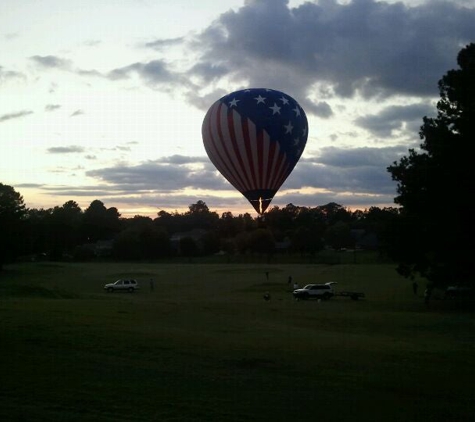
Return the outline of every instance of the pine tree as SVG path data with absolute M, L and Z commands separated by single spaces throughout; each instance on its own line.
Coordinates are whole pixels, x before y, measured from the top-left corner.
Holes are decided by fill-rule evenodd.
M 426 278 L 435 285 L 443 286 L 452 283 L 474 283 L 475 265 L 474 229 L 475 203 L 472 197 L 475 191 L 475 162 L 474 158 L 475 126 L 475 44 L 470 44 L 459 52 L 457 60 L 460 69 L 448 71 L 439 82 L 440 99 L 437 105 L 437 117 L 433 118 L 424 117 L 420 132 L 420 136 L 423 141 L 418 152 L 413 149 L 409 150 L 409 154 L 388 168 L 394 181 L 398 181 L 396 203 L 401 206 L 400 215 L 395 227 L 390 253 L 399 263 L 398 271 L 408 278 L 418 274 Z

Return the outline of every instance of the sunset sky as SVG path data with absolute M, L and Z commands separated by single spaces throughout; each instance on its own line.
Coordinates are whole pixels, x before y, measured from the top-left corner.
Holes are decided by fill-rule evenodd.
M 229 92 L 250 87 L 272 88 L 285 92 L 297 100 L 306 112 L 309 122 L 309 138 L 303 156 L 270 205 L 290 204 L 313 207 L 334 201 L 346 207 L 364 209 L 373 206 L 392 206 L 397 187 L 385 168 L 420 143 L 418 132 L 423 116 L 435 116 L 438 97 L 438 80 L 450 69 L 457 68 L 456 57 L 461 48 L 475 40 L 475 2 L 471 0 L 384 1 L 364 0 L 343 1 L 227 0 L 0 0 L 0 183 L 10 185 L 22 194 L 29 208 L 49 208 L 73 199 L 84 209 L 96 198 L 109 207 L 117 207 L 123 216 L 154 215 L 161 210 L 180 212 L 202 199 L 212 211 L 256 214 L 248 202 L 214 169 L 204 150 L 200 129 L 205 113 L 213 102 Z

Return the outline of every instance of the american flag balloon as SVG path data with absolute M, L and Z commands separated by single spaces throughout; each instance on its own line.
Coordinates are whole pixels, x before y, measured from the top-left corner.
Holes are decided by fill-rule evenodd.
M 211 161 L 220 173 L 238 190 L 246 197 L 259 214 L 263 214 L 278 190 L 292 171 L 302 154 L 306 144 L 308 133 L 308 125 L 305 112 L 293 98 L 280 91 L 262 88 L 253 88 L 230 93 L 214 103 L 207 112 L 202 125 L 202 135 L 205 149 Z

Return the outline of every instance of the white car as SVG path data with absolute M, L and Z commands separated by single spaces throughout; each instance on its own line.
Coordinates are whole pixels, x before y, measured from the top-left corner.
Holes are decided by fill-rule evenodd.
M 333 284 L 337 284 L 334 282 L 331 282 L 323 284 L 309 284 L 302 288 L 293 291 L 293 296 L 297 299 L 304 299 L 304 300 L 312 298 L 327 300 L 334 296 L 335 294 L 332 287 Z
M 136 280 L 132 279 L 120 279 L 116 281 L 117 282 L 107 284 L 103 287 L 107 292 L 111 293 L 115 291 L 126 291 L 132 293 L 140 288 Z

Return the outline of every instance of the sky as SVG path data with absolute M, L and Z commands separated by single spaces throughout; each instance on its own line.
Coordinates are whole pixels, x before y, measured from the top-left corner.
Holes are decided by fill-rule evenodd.
M 0 182 L 14 187 L 29 208 L 50 208 L 74 199 L 84 210 L 96 198 L 107 207 L 116 207 L 123 216 L 146 215 L 153 217 L 161 210 L 182 212 L 199 200 L 205 201 L 211 211 L 256 214 L 251 205 L 217 172 L 205 153 L 200 129 L 207 110 L 218 99 L 233 91 L 253 87 L 277 89 L 293 97 L 307 113 L 309 125 L 308 141 L 301 159 L 270 204 L 314 207 L 334 202 L 351 209 L 393 206 L 397 188 L 386 168 L 421 143 L 419 131 L 424 116 L 435 117 L 439 95 L 437 83 L 448 70 L 457 68 L 456 57 L 461 48 L 475 40 L 475 0 L 411 0 L 395 1 L 355 0 L 351 1 L 231 0 L 0 0 Z

